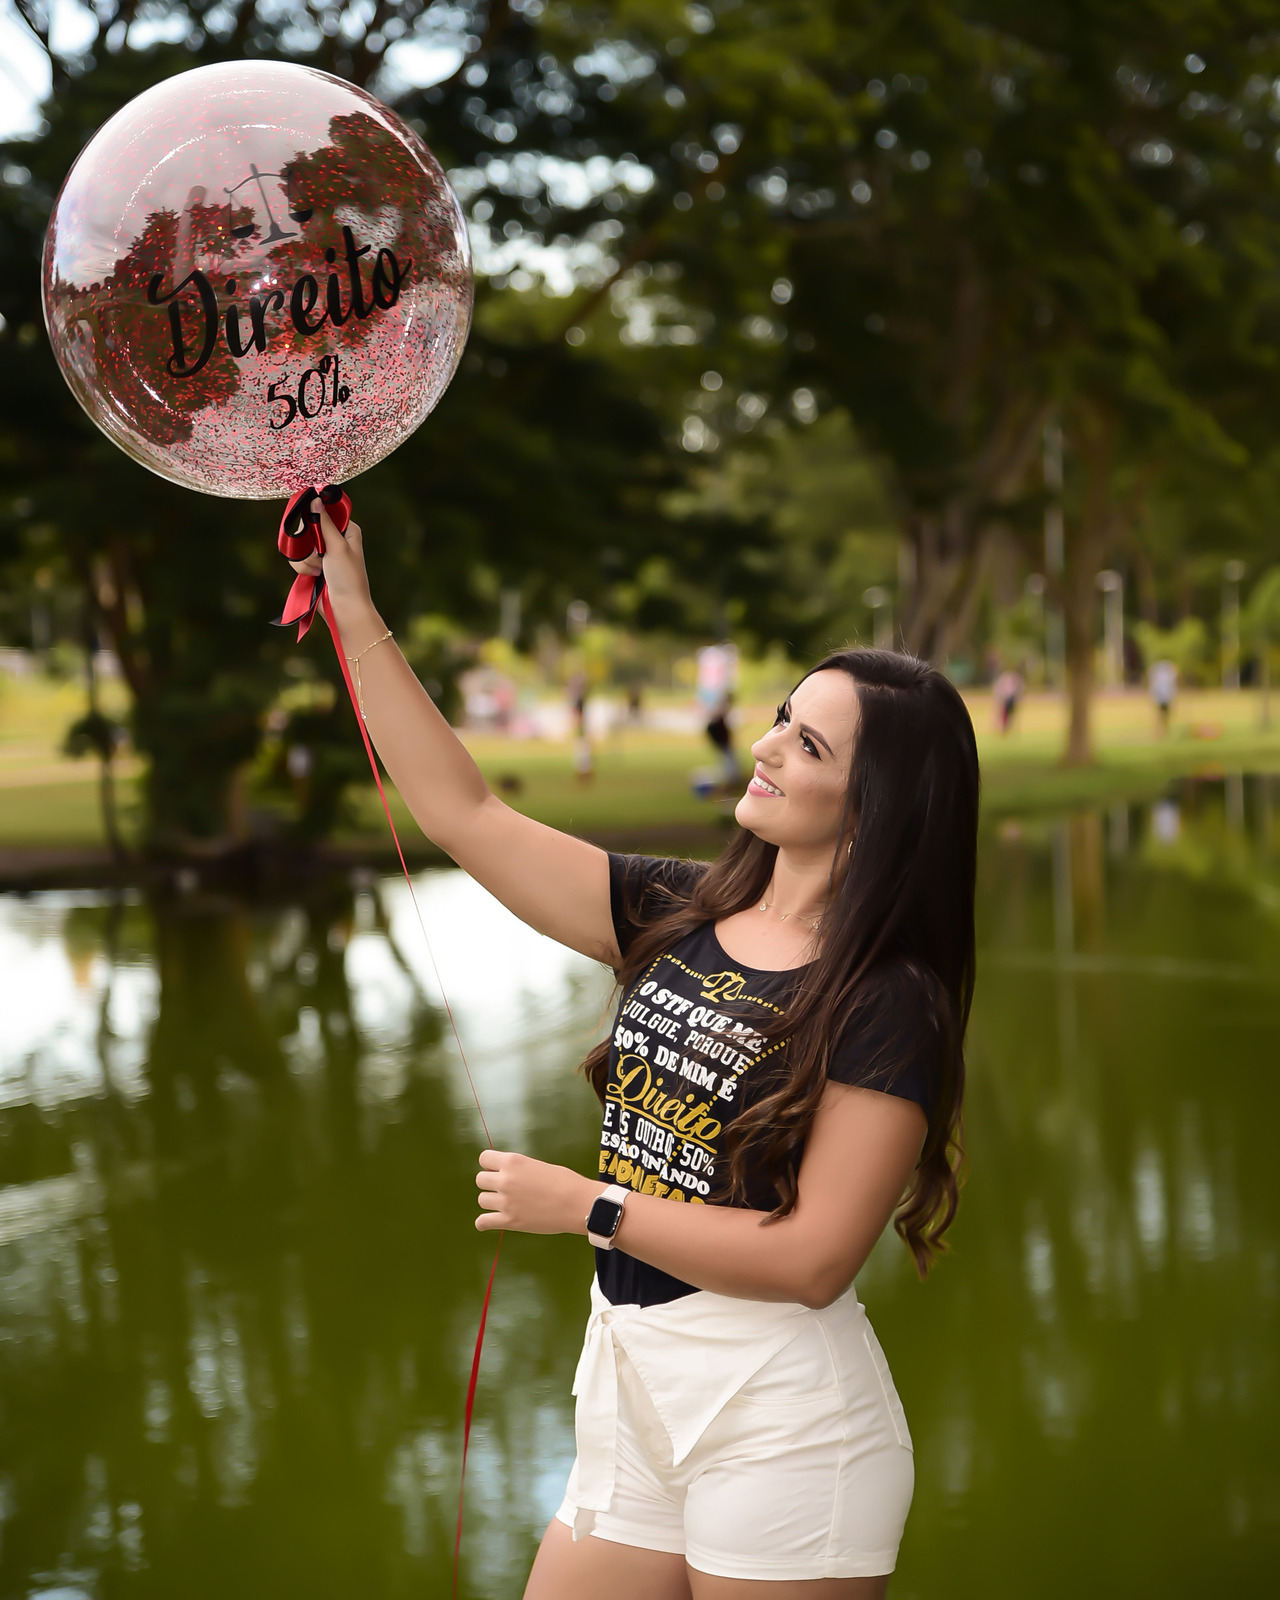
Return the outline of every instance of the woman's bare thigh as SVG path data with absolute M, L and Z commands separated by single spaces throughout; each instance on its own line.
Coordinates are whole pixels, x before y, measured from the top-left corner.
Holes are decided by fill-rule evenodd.
M 689 1567 L 688 1572 L 692 1600 L 883 1600 L 888 1591 L 889 1576 L 785 1581 L 764 1581 L 724 1578 L 701 1573 Z
M 598 1600 L 607 1593 L 611 1600 L 885 1600 L 890 1577 L 777 1581 L 742 1580 L 712 1576 L 687 1567 L 683 1556 L 652 1551 L 588 1536 L 575 1544 L 569 1527 L 553 1518 L 543 1538 L 524 1593 L 524 1600 Z
M 570 1528 L 553 1518 L 544 1536 L 524 1592 L 524 1600 L 600 1600 L 603 1595 L 612 1600 L 691 1600 L 685 1557 L 611 1542 L 590 1535 L 575 1543 Z

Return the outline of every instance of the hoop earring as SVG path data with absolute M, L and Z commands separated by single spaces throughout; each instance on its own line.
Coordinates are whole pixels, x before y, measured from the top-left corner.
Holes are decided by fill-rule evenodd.
M 848 843 L 846 852 L 847 856 L 851 855 L 852 847 L 854 841 L 851 837 Z

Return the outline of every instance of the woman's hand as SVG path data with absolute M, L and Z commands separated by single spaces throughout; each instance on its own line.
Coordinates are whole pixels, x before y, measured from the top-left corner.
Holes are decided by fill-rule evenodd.
M 303 561 L 289 563 L 297 573 L 312 576 L 324 575 L 331 600 L 339 617 L 354 617 L 373 607 L 363 553 L 361 528 L 352 520 L 344 533 L 340 533 L 322 502 L 318 498 L 312 501 L 312 512 L 318 512 L 325 551 L 324 558 L 314 554 Z
M 585 1235 L 587 1214 L 604 1185 L 562 1166 L 553 1165 L 516 1153 L 483 1150 L 476 1180 L 482 1214 L 475 1220 L 478 1231 L 501 1229 L 540 1234 L 573 1233 Z

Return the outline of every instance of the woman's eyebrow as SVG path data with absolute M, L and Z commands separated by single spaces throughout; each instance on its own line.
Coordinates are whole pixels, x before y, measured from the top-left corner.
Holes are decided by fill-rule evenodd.
M 828 741 L 814 728 L 810 725 L 806 724 L 800 724 L 800 731 L 810 736 L 827 750 L 828 754 L 834 756 L 834 752 Z

